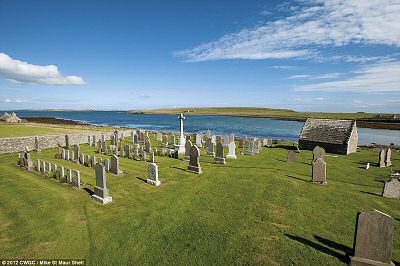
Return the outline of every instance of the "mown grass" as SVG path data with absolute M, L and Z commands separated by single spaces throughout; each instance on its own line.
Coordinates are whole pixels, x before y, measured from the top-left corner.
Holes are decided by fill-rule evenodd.
M 303 120 L 307 118 L 322 118 L 345 119 L 354 119 L 371 118 L 376 114 L 362 112 L 352 113 L 335 113 L 313 112 L 297 112 L 293 110 L 287 109 L 258 108 L 252 107 L 205 107 L 203 108 L 169 108 L 149 110 L 138 110 L 128 111 L 131 113 L 160 114 L 171 114 L 184 113 L 188 112 L 192 115 L 222 115 L 235 116 L 256 117 L 279 118 L 289 118 Z
M 26 123 L 20 124 L 14 124 L 0 123 L 0 138 L 12 137 L 35 136 L 48 135 L 52 135 L 72 133 L 77 133 L 87 131 L 97 131 L 99 130 L 104 131 L 115 130 L 114 128 L 100 127 L 82 125 L 76 126 L 59 125 Z
M 256 264 L 279 265 L 333 265 L 344 264 L 352 247 L 357 212 L 377 209 L 396 218 L 393 248 L 393 261 L 400 261 L 400 215 L 399 200 L 380 197 L 384 181 L 388 178 L 391 169 L 372 167 L 368 170 L 363 169 L 367 161 L 375 162 L 378 157 L 377 151 L 366 150 L 347 156 L 327 156 L 328 172 L 328 185 L 318 185 L 310 183 L 312 153 L 303 150 L 294 164 L 285 163 L 289 146 L 264 149 L 259 155 L 251 156 L 238 155 L 238 160 L 227 160 L 227 165 L 214 165 L 209 157 L 201 156 L 202 175 L 186 172 L 187 162 L 170 158 L 156 157 L 159 167 L 160 187 L 152 187 L 141 180 L 147 178 L 147 163 L 121 158 L 120 165 L 125 174 L 121 176 L 107 175 L 107 180 L 113 202 L 107 205 L 100 205 L 94 202 L 87 191 L 75 189 L 34 173 L 27 172 L 16 166 L 16 154 L 0 155 L 0 247 L 0 258 L 85 258 L 90 265 L 153 265 Z M 31 157 L 43 159 L 81 171 L 82 181 L 88 184 L 95 184 L 94 169 L 53 158 L 56 149 L 48 149 L 39 154 L 33 153 Z M 94 154 L 96 148 L 81 145 L 82 152 Z M 400 165 L 399 155 L 394 153 L 393 165 Z

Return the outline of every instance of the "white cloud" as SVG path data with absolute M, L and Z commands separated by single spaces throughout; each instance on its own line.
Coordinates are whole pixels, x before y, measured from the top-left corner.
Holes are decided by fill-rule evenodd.
M 58 66 L 52 65 L 42 66 L 30 64 L 19 60 L 13 59 L 5 53 L 0 53 L 0 75 L 3 75 L 7 79 L 19 83 L 33 83 L 40 84 L 63 85 L 81 85 L 86 83 L 81 77 L 75 76 L 62 76 L 57 67 Z
M 311 75 L 301 74 L 296 74 L 298 75 L 293 75 L 287 78 L 290 79 L 305 79 L 311 77 Z
M 289 70 L 296 69 L 299 67 L 287 65 L 277 65 L 275 66 L 270 67 L 274 69 Z
M 344 91 L 367 92 L 400 92 L 400 61 L 390 61 L 392 62 L 387 62 L 365 65 L 353 73 L 352 77 L 335 81 L 316 83 L 299 86 L 294 88 L 295 91 Z
M 322 47 L 341 46 L 349 44 L 380 44 L 394 46 L 400 46 L 400 0 L 370 0 L 366 1 L 356 0 L 328 0 L 326 1 L 303 1 L 307 6 L 303 5 L 297 8 L 289 8 L 295 13 L 290 16 L 254 28 L 244 29 L 237 33 L 228 34 L 215 41 L 200 45 L 194 48 L 175 53 L 184 57 L 189 61 L 202 61 L 226 59 L 275 59 L 319 56 L 316 51 Z
M 28 100 L 22 99 L 15 99 L 5 98 L 7 99 L 0 100 L 0 102 L 11 103 L 23 103 L 28 102 Z

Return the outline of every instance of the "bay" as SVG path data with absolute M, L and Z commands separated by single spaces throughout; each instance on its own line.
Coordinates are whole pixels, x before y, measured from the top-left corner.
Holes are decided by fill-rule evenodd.
M 209 129 L 215 134 L 226 135 L 234 132 L 236 136 L 243 136 L 292 140 L 297 141 L 300 132 L 303 126 L 303 122 L 280 120 L 265 118 L 234 117 L 230 116 L 199 116 L 187 114 L 185 122 L 185 131 L 190 132 L 205 132 Z M 124 112 L 114 111 L 73 112 L 72 112 L 17 111 L 17 115 L 21 117 L 54 117 L 73 120 L 80 121 L 96 125 L 114 125 L 118 126 L 153 130 L 174 131 L 179 131 L 179 126 L 178 115 L 144 114 L 128 114 Z M 359 140 L 359 144 L 369 144 L 374 143 L 387 145 L 391 143 L 400 145 L 400 131 L 396 130 L 373 129 L 365 128 L 358 128 Z

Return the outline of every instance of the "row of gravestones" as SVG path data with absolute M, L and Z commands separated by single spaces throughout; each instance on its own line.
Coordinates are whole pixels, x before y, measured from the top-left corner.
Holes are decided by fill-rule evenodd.
M 23 157 L 19 156 L 18 162 L 17 162 L 19 166 L 23 167 L 29 171 L 34 171 L 34 170 L 38 173 L 46 175 L 56 179 L 63 183 L 67 183 L 77 188 L 81 188 L 80 175 L 80 171 L 65 167 L 38 159 L 36 160 L 36 164 L 30 163 L 26 163 L 27 161 L 31 160 L 29 154 L 25 153 Z

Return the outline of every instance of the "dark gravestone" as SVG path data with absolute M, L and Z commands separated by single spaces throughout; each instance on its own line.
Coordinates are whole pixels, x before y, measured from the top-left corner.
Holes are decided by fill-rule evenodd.
M 326 178 L 326 165 L 325 161 L 321 158 L 318 158 L 317 160 L 312 163 L 312 182 L 316 183 L 325 184 L 327 183 Z
M 201 174 L 202 172 L 199 160 L 200 155 L 200 151 L 198 147 L 195 145 L 193 145 L 190 149 L 190 153 L 189 151 L 190 156 L 189 165 L 187 169 L 188 169 L 188 171 L 194 172 L 198 174 Z
M 185 154 L 184 159 L 185 161 L 189 161 L 190 159 L 190 150 L 192 146 L 192 142 L 190 140 L 190 135 L 188 140 L 188 138 L 186 139 L 185 148 Z
M 217 142 L 216 149 L 216 155 L 214 159 L 214 163 L 219 164 L 226 164 L 226 162 L 224 154 L 224 148 L 222 143 L 221 142 Z
M 297 154 L 293 151 L 289 151 L 288 154 L 287 162 L 290 163 L 294 163 L 296 160 L 296 156 Z
M 356 266 L 361 265 L 363 266 L 368 265 L 395 265 L 391 260 L 394 226 L 394 219 L 388 215 L 376 210 L 368 212 L 362 212 L 358 213 L 355 237 L 354 250 L 354 255 L 351 259 L 350 265 Z

